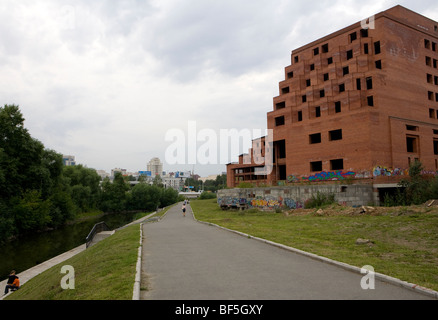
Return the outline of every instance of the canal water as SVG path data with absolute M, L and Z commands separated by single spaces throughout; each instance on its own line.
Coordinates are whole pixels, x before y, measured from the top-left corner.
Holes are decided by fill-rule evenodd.
M 95 224 L 104 220 L 111 230 L 121 227 L 133 221 L 136 215 L 135 213 L 120 213 L 107 215 L 76 223 L 71 225 L 67 225 L 55 230 L 25 235 L 4 244 L 0 245 L 0 281 L 6 279 L 12 269 L 19 273 L 85 243 L 85 239 Z

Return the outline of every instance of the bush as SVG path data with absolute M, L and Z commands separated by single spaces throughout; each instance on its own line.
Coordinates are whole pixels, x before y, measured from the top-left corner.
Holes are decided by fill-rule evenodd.
M 316 193 L 318 194 L 312 196 L 307 202 L 306 200 L 305 207 L 306 209 L 311 208 L 319 208 L 323 206 L 328 205 L 335 203 L 336 203 L 334 194 L 326 194 L 318 192 Z
M 200 195 L 199 199 L 203 200 L 210 199 L 214 199 L 216 198 L 216 194 L 214 193 L 208 192 L 204 192 Z

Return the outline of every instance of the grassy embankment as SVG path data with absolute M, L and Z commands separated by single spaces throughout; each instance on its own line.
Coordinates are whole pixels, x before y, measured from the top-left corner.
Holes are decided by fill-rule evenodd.
M 140 235 L 140 228 L 137 224 L 119 230 L 112 236 L 90 247 L 86 250 L 31 279 L 18 290 L 4 300 L 132 300 Z M 61 288 L 61 279 L 66 275 L 60 273 L 63 265 L 73 266 L 75 273 L 75 290 L 65 290 Z M 168 212 L 164 209 L 154 216 L 160 216 Z
M 312 253 L 359 267 L 370 265 L 374 267 L 375 271 L 438 291 L 438 208 L 421 206 L 389 208 L 376 208 L 368 213 L 359 214 L 358 209 L 354 209 L 335 205 L 323 209 L 324 213 L 316 214 L 317 209 L 302 209 L 280 213 L 268 212 L 261 212 L 253 209 L 245 212 L 231 211 L 222 211 L 218 206 L 215 200 L 199 200 L 190 202 L 197 220 L 209 222 L 254 236 L 266 239 Z M 372 242 L 365 245 L 356 245 L 357 238 L 368 239 Z

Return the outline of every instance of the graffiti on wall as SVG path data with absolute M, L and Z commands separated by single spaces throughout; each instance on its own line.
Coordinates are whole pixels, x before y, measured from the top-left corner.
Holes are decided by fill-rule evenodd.
M 377 166 L 373 168 L 373 175 L 374 177 L 385 176 L 398 176 L 409 175 L 409 170 L 407 169 L 402 169 L 398 168 L 390 169 L 386 167 L 382 166 Z
M 282 208 L 295 209 L 304 208 L 304 204 L 298 200 L 290 199 L 285 199 L 281 197 L 277 198 L 273 197 L 269 197 L 245 198 L 241 198 L 223 197 L 218 199 L 218 204 L 222 206 L 237 207 L 241 206 L 245 206 L 249 208 L 259 208 L 263 209 L 266 208 L 271 209 Z
M 287 178 L 287 182 L 291 183 L 303 181 L 302 182 L 310 181 L 308 182 L 319 181 L 333 181 L 344 180 L 350 178 L 355 178 L 357 175 L 357 173 L 352 171 L 348 171 L 348 172 L 337 170 L 339 171 L 332 171 L 328 172 L 324 171 L 313 174 L 315 175 L 305 176 L 301 176 L 299 179 L 297 176 L 293 175 L 289 175 Z M 360 174 L 362 177 L 368 175 L 366 174 L 368 173 L 364 172 Z
M 298 177 L 295 175 L 289 175 L 286 180 L 289 183 L 307 182 L 330 181 L 339 181 L 349 179 L 368 179 L 374 177 L 386 177 L 405 176 L 409 176 L 409 169 L 405 169 L 397 168 L 392 169 L 384 166 L 375 166 L 372 171 L 365 170 L 356 172 L 354 171 L 331 171 L 327 172 L 325 171 L 319 172 L 309 176 L 302 176 Z M 426 175 L 438 175 L 438 171 L 422 171 L 422 174 Z

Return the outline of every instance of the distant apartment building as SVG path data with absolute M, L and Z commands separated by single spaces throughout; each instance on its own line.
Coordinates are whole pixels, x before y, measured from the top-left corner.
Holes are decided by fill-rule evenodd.
M 256 174 L 261 165 L 256 164 L 254 157 L 264 156 L 265 138 L 254 140 L 249 154 L 239 156 L 239 163 L 227 164 L 228 186 L 233 188 L 240 183 L 267 184 L 328 181 L 349 179 L 370 181 L 374 183 L 405 175 L 410 164 L 417 159 L 421 161 L 427 172 L 435 174 L 438 169 L 438 23 L 401 6 L 397 6 L 375 15 L 366 28 L 359 22 L 292 51 L 290 65 L 285 68 L 285 79 L 279 83 L 279 95 L 273 99 L 273 110 L 267 114 L 267 128 L 273 130 L 273 143 L 266 148 L 272 152 L 273 169 L 269 174 Z
M 74 166 L 76 165 L 75 156 L 67 155 L 63 155 L 63 164 L 66 166 Z
M 154 157 L 156 158 L 152 158 L 147 165 L 147 171 L 151 172 L 151 176 L 154 177 L 157 175 L 159 175 L 161 176 L 163 172 L 163 163 L 159 160 L 161 159 Z

